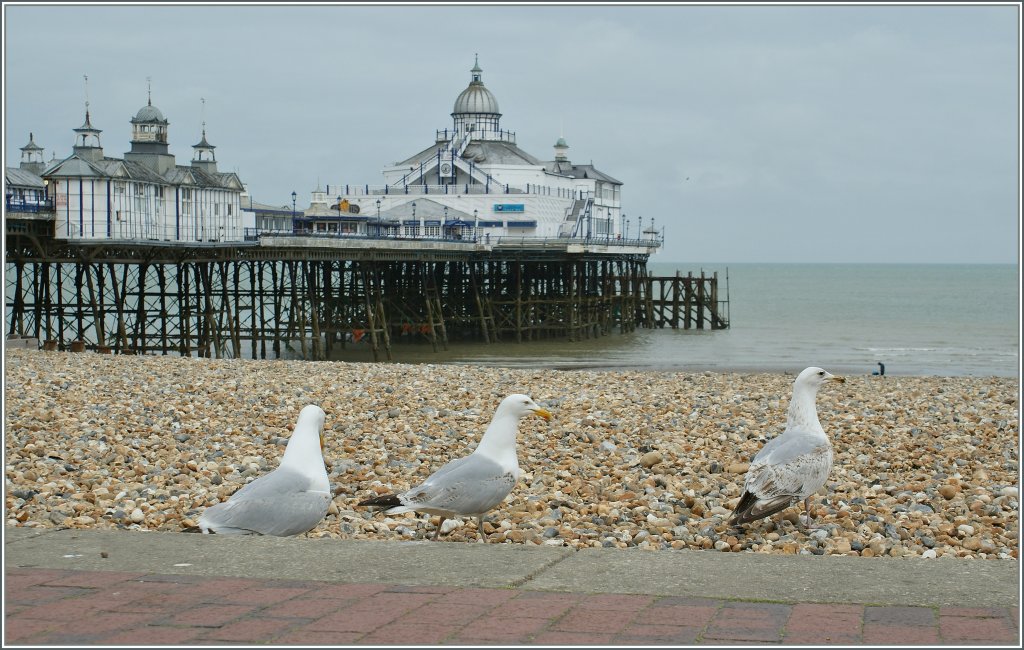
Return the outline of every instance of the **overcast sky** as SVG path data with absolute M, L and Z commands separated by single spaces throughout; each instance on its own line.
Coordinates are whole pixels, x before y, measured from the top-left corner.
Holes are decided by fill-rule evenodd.
M 89 75 L 90 114 L 107 156 L 120 157 L 129 149 L 130 120 L 146 102 L 147 77 L 152 77 L 152 100 L 169 121 L 170 151 L 186 165 L 200 136 L 204 97 L 206 128 L 221 170 L 237 171 L 256 201 L 289 206 L 293 189 L 304 206 L 316 184 L 382 184 L 381 169 L 432 144 L 436 129 L 450 128 L 454 99 L 468 85 L 475 52 L 502 112 L 501 127 L 515 132 L 521 149 L 550 161 L 555 140 L 564 134 L 572 161 L 588 163 L 623 182 L 622 206 L 635 229 L 638 217 L 665 228 L 666 246 L 653 262 L 1017 262 L 1020 237 L 1019 179 L 1020 21 L 1018 6 L 166 6 L 37 6 L 4 4 L 4 153 L 6 165 L 17 166 L 31 130 L 48 159 L 69 156 L 76 128 L 84 122 L 84 74 Z

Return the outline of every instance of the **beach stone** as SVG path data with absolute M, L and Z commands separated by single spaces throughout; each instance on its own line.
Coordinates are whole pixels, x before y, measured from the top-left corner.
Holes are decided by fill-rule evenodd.
M 659 463 L 662 462 L 663 458 L 661 453 L 657 451 L 652 451 L 643 455 L 640 459 L 640 464 L 646 468 L 650 468 Z
M 129 519 L 134 523 L 141 523 L 145 520 L 145 516 L 143 512 L 140 508 L 134 508 L 130 514 Z
M 941 496 L 947 500 L 951 500 L 956 496 L 959 491 L 958 486 L 947 484 L 939 486 L 938 491 Z
M 961 545 L 964 548 L 971 551 L 977 551 L 981 549 L 982 545 L 982 541 L 979 537 L 973 536 L 974 537 L 969 537 L 964 540 Z

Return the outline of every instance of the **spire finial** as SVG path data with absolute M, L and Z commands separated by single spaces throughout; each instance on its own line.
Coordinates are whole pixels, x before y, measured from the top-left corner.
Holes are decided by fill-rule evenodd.
M 147 75 L 147 105 L 151 106 L 151 77 Z
M 90 101 L 89 103 L 88 82 L 88 74 L 83 75 L 84 80 L 85 98 L 85 103 L 86 123 L 89 124 L 89 109 Z
M 202 128 L 202 135 L 205 140 L 205 99 L 201 97 L 201 101 L 202 107 L 201 105 Z
M 478 58 L 478 54 L 475 54 L 474 66 L 471 70 L 471 83 L 476 84 L 482 84 L 482 70 L 479 66 Z

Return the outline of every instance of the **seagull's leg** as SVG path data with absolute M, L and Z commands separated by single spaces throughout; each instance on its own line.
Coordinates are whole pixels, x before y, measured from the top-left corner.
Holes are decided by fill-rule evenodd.
M 803 527 L 805 531 L 815 530 L 819 527 L 812 525 L 812 517 L 810 511 L 810 503 L 811 497 L 809 496 L 804 499 L 804 504 L 806 512 L 806 526 Z
M 446 519 L 444 516 L 440 516 L 440 519 L 434 534 L 433 541 L 438 541 L 441 529 L 443 524 Z
M 477 517 L 478 521 L 478 525 L 479 537 L 478 542 L 482 543 L 486 543 L 486 541 L 483 526 L 483 515 L 480 515 Z

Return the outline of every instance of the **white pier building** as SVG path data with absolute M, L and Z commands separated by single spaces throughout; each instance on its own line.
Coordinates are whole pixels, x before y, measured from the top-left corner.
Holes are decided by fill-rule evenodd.
M 660 246 L 659 234 L 653 231 L 627 236 L 625 215 L 622 211 L 622 182 L 590 165 L 572 163 L 567 142 L 560 137 L 553 147 L 553 160 L 542 160 L 517 147 L 515 133 L 502 128 L 499 102 L 483 82 L 483 71 L 477 61 L 471 70 L 470 84 L 455 98 L 451 127 L 436 131 L 432 144 L 412 155 L 383 169 L 384 183 L 377 185 L 338 184 L 316 189 L 297 222 L 298 229 L 313 234 L 365 234 L 395 238 L 466 240 L 489 245 L 499 242 L 550 240 L 606 245 L 638 247 L 649 253 Z

